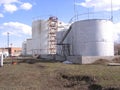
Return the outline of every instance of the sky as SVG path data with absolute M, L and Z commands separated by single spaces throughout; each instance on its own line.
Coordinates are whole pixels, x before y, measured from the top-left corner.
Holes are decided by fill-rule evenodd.
M 27 38 L 31 38 L 32 21 L 36 19 L 48 19 L 50 15 L 51 16 L 57 16 L 59 20 L 65 22 L 65 23 L 69 23 L 70 22 L 72 17 L 76 15 L 78 15 L 78 18 L 81 19 L 90 19 L 94 18 L 109 19 L 113 16 L 113 20 L 115 31 L 114 29 L 115 34 L 114 39 L 115 42 L 120 42 L 120 0 L 58 0 L 60 1 L 56 0 L 0 0 L 0 47 L 7 47 L 8 45 L 8 34 L 6 33 L 9 33 L 9 45 L 11 45 L 14 47 L 20 47 L 22 46 L 22 42 L 26 40 Z M 113 11 L 112 13 L 111 10 Z M 112 5 L 111 3 L 112 1 Z M 110 8 L 112 7 L 112 9 Z M 73 18 L 72 20 L 74 20 Z

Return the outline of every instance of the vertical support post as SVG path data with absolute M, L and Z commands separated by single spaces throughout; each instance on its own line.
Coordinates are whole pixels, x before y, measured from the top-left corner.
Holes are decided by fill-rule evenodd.
M 4 66 L 3 65 L 3 54 L 1 54 L 0 57 L 0 67 Z
M 9 31 L 7 34 L 8 39 L 7 37 L 7 43 L 9 48 Z
M 112 0 L 111 1 L 111 20 L 113 23 L 113 7 Z

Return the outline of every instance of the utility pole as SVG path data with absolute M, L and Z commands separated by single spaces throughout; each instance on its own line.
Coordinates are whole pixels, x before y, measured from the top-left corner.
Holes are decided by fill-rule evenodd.
M 111 1 L 111 20 L 113 23 L 113 7 L 112 0 Z
M 4 66 L 3 65 L 3 54 L 4 53 L 0 54 L 0 67 Z
M 7 39 L 8 49 L 9 47 L 9 32 L 7 32 Z

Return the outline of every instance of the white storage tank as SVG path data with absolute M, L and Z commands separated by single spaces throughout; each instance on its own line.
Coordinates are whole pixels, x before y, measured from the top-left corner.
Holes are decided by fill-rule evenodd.
M 22 55 L 25 56 L 27 52 L 26 49 L 27 47 L 26 42 L 25 40 L 22 44 Z
M 33 54 L 48 54 L 49 53 L 48 48 L 48 24 L 47 20 L 35 20 L 34 22 L 33 20 L 32 27 L 32 33 L 33 47 Z
M 67 35 L 68 42 L 71 46 L 71 54 L 74 55 L 91 56 L 113 56 L 114 54 L 114 49 L 113 32 L 113 27 L 112 29 L 113 23 L 111 21 L 107 20 L 92 19 L 90 20 L 86 20 L 78 21 L 72 24 L 71 27 L 72 27 L 70 32 L 68 36 Z
M 32 39 L 27 39 L 26 44 L 26 52 L 27 50 L 26 54 L 28 55 L 32 55 L 32 50 L 33 46 L 32 48 L 33 42 L 32 44 Z

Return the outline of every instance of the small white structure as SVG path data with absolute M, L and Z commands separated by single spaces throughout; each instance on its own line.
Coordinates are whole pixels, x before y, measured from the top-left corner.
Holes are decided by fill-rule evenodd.
M 7 48 L 0 48 L 0 54 L 3 54 L 3 58 L 7 58 L 5 57 L 9 56 L 9 52 Z
M 3 65 L 3 54 L 0 54 L 0 67 L 4 66 Z

